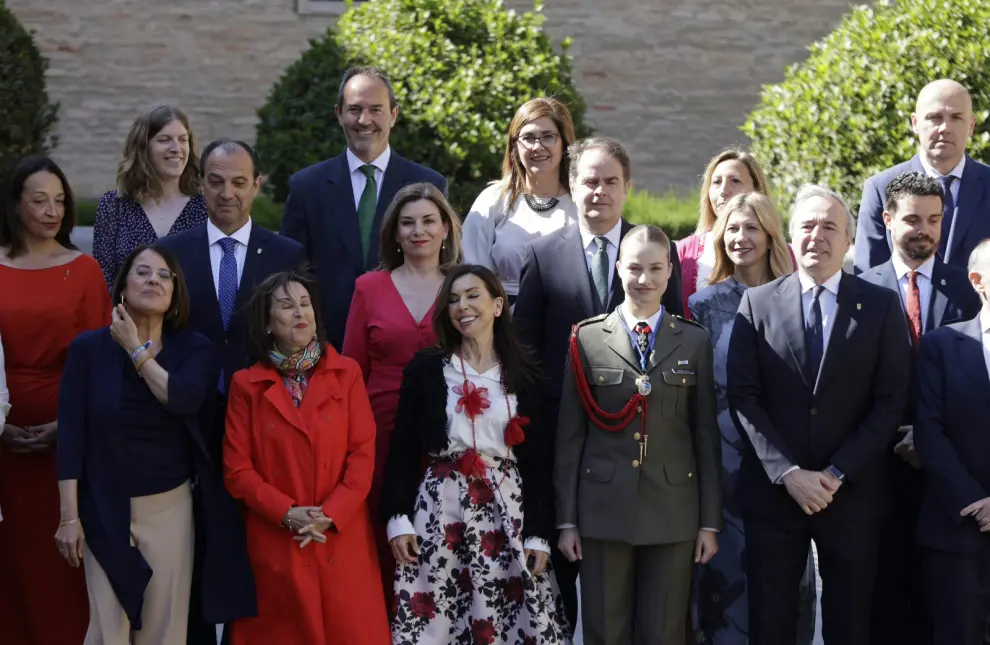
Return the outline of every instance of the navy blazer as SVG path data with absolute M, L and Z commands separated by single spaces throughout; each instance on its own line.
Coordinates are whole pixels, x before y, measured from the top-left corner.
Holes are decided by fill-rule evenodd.
M 948 264 L 965 268 L 971 252 L 979 242 L 990 236 L 990 167 L 967 156 L 959 189 L 947 248 L 944 259 Z M 892 243 L 882 217 L 885 206 L 885 191 L 891 180 L 905 172 L 925 172 L 918 155 L 910 160 L 883 171 L 869 178 L 865 183 L 859 210 L 854 256 L 855 273 L 859 274 L 890 260 Z
M 612 283 L 609 301 L 605 311 L 599 310 L 578 224 L 572 224 L 535 240 L 529 245 L 522 269 L 519 290 L 513 313 L 520 339 L 524 344 L 533 349 L 541 360 L 545 383 L 545 394 L 550 399 L 546 421 L 555 427 L 571 330 L 576 323 L 603 313 L 611 313 L 624 299 L 624 291 L 616 271 Z M 684 316 L 679 261 L 675 245 L 671 241 L 670 254 L 672 266 L 670 279 L 661 303 L 669 313 Z M 634 226 L 623 220 L 620 241 Z
M 979 315 L 972 320 L 943 327 L 923 336 L 920 344 L 915 398 L 916 410 L 914 441 L 926 475 L 926 485 L 917 532 L 919 543 L 927 547 L 951 552 L 972 553 L 990 543 L 990 534 L 981 533 L 974 518 L 960 515 L 960 511 L 973 502 L 990 497 L 990 435 L 987 431 L 987 420 L 990 415 L 990 382 L 985 361 Z
M 908 327 L 896 295 L 849 274 L 842 273 L 831 331 L 817 378 L 806 374 L 807 355 L 801 287 L 798 272 L 745 291 L 732 330 L 727 361 L 727 396 L 732 419 L 746 442 L 737 482 L 737 500 L 747 514 L 784 518 L 806 517 L 782 485 L 774 483 L 788 466 L 780 460 L 781 454 L 792 466 L 821 471 L 833 464 L 847 476 L 845 482 L 826 512 L 830 516 L 850 520 L 876 520 L 889 510 L 886 450 L 903 416 L 910 380 L 910 346 L 905 341 Z
M 221 364 L 224 370 L 225 392 L 229 390 L 230 380 L 235 372 L 247 367 L 246 340 L 248 314 L 246 307 L 257 285 L 272 274 L 296 268 L 304 261 L 303 249 L 299 243 L 280 236 L 253 222 L 233 315 L 225 332 L 223 328 L 210 257 L 207 229 L 205 223 L 186 231 L 163 238 L 159 243 L 168 248 L 175 254 L 182 268 L 189 294 L 190 308 L 187 328 L 206 337 L 212 342 L 217 360 L 214 366 L 214 384 Z M 213 428 L 216 397 L 208 396 L 204 402 L 200 415 L 211 456 L 218 464 L 222 462 L 221 451 L 224 428 Z M 216 391 L 215 384 L 211 391 Z
M 117 597 L 134 628 L 140 629 L 144 591 L 153 573 L 137 547 L 130 545 L 130 500 L 124 480 L 123 445 L 120 439 L 119 414 L 123 370 L 130 357 L 111 337 L 108 327 L 80 334 L 70 345 L 61 381 L 58 407 L 59 433 L 57 450 L 59 480 L 77 479 L 79 514 L 89 549 L 104 570 Z M 197 411 L 214 378 L 212 349 L 208 340 L 199 334 L 185 331 L 163 334 L 163 343 L 176 358 L 177 366 L 169 376 L 167 409 L 183 418 L 193 446 L 194 489 L 197 541 L 205 550 L 196 556 L 202 563 L 202 611 L 208 622 L 223 622 L 256 614 L 255 588 L 238 508 L 224 489 L 220 465 L 211 459 L 197 419 Z
M 367 261 L 363 258 L 363 247 L 346 153 L 298 171 L 290 179 L 290 192 L 285 205 L 279 233 L 301 243 L 320 280 L 323 320 L 329 342 L 340 352 L 342 346 L 346 322 L 357 277 L 379 265 L 380 251 L 378 241 L 385 211 L 397 192 L 406 185 L 419 182 L 434 183 L 446 196 L 447 180 L 437 172 L 399 156 L 393 148 L 384 176 L 379 196 Z

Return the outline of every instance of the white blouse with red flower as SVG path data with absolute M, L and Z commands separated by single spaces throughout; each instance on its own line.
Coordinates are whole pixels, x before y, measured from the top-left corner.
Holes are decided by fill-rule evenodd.
M 501 381 L 501 369 L 498 364 L 480 375 L 466 361 L 462 363 L 456 355 L 444 364 L 443 372 L 448 392 L 446 408 L 449 424 L 447 449 L 439 457 L 458 455 L 475 449 L 487 466 L 488 473 L 498 481 L 501 477 L 500 471 L 489 457 L 516 460 L 505 440 L 506 430 L 511 418 L 515 418 L 517 402 L 515 394 L 505 394 Z M 408 515 L 393 516 L 387 526 L 387 536 L 389 540 L 401 535 L 415 535 L 415 530 Z M 524 548 L 550 553 L 549 543 L 544 539 L 532 537 L 525 540 Z M 469 412 L 475 412 L 473 424 Z

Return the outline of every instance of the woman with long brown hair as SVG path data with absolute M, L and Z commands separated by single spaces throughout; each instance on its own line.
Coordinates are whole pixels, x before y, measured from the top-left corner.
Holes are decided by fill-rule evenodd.
M 518 292 L 518 284 L 527 246 L 533 239 L 557 230 L 577 221 L 577 210 L 570 196 L 567 148 L 576 140 L 572 117 L 566 105 L 554 98 L 536 98 L 525 103 L 519 108 L 510 124 L 500 180 L 492 183 L 478 196 L 464 222 L 464 246 L 465 262 L 484 266 L 494 271 L 503 284 L 512 305 Z
M 342 354 L 354 359 L 361 368 L 373 409 L 376 425 L 375 470 L 369 501 L 372 517 L 376 519 L 403 370 L 418 350 L 434 345 L 436 341 L 432 326 L 435 299 L 446 274 L 461 261 L 460 220 L 439 189 L 430 183 L 416 183 L 405 187 L 398 192 L 386 211 L 381 232 L 381 260 L 378 270 L 367 273 L 357 279 L 346 327 Z M 381 522 L 375 526 L 386 599 L 391 599 L 395 565 L 387 539 L 385 523 Z
M 206 205 L 203 197 L 196 140 L 187 116 L 176 107 L 163 105 L 141 114 L 135 121 L 127 137 L 117 175 L 117 188 L 104 194 L 98 205 L 94 223 L 93 242 L 94 256 L 101 266 L 108 287 L 112 286 L 121 264 L 134 248 L 141 245 L 154 244 L 159 238 L 194 227 L 207 219 Z
M 379 516 L 389 521 L 388 534 L 396 562 L 392 642 L 443 645 L 453 642 L 568 643 L 570 631 L 548 567 L 554 525 L 550 460 L 552 433 L 538 420 L 540 375 L 534 358 L 516 339 L 505 292 L 494 273 L 478 265 L 463 265 L 448 272 L 432 315 L 438 346 L 420 351 L 404 371 Z M 424 475 L 420 464 L 429 463 Z

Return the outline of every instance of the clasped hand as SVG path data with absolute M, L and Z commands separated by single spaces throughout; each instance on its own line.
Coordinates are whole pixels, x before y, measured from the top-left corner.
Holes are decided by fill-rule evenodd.
M 325 532 L 332 527 L 332 520 L 326 516 L 320 507 L 294 507 L 289 510 L 284 518 L 283 523 L 288 529 L 296 533 L 293 539 L 300 542 L 300 548 L 304 548 L 314 541 L 321 544 L 326 544 Z
M 9 424 L 4 425 L 4 431 L 0 436 L 0 441 L 7 445 L 13 453 L 18 454 L 43 453 L 49 451 L 55 443 L 58 425 L 57 420 L 43 425 L 22 427 Z
M 826 472 L 811 471 L 802 469 L 798 469 L 787 474 L 784 478 L 783 483 L 788 493 L 808 516 L 822 511 L 833 501 L 833 497 L 843 483 Z

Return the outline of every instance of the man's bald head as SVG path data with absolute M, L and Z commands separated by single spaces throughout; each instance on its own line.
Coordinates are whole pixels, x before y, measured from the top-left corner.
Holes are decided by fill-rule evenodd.
M 914 114 L 912 114 L 912 128 L 919 138 L 919 149 L 925 160 L 941 174 L 948 174 L 961 160 L 965 154 L 967 144 L 975 126 L 975 119 L 971 98 L 968 90 L 959 83 L 950 79 L 939 79 L 928 84 L 919 93 Z

